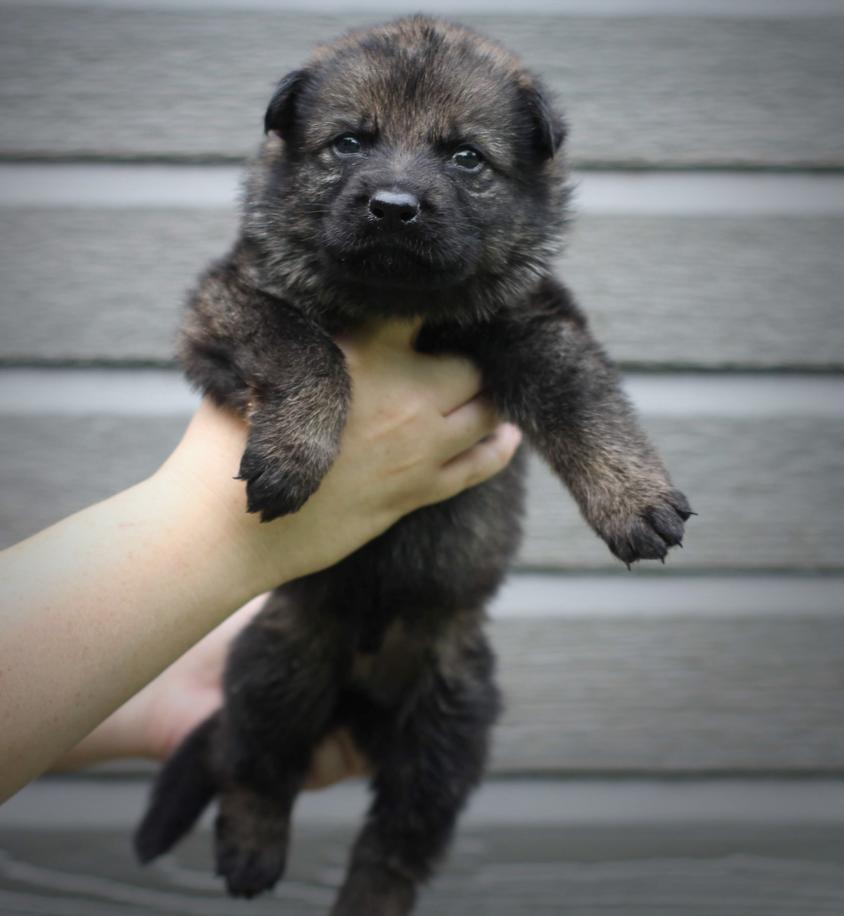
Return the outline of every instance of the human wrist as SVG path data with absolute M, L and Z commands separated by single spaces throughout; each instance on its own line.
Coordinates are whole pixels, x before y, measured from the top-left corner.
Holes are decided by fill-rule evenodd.
M 264 590 L 265 545 L 253 530 L 258 521 L 247 514 L 245 496 L 242 483 L 222 475 L 219 485 L 209 485 L 206 475 L 193 473 L 178 462 L 167 462 L 142 484 L 151 502 L 165 507 L 172 521 L 166 536 L 196 594 L 233 610 Z

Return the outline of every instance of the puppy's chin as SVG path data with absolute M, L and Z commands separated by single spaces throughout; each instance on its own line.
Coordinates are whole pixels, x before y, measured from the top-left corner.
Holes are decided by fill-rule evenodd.
M 336 279 L 354 284 L 383 289 L 400 291 L 444 289 L 458 285 L 472 274 L 472 265 L 457 258 L 428 257 L 404 246 L 390 245 L 343 246 L 327 245 L 322 249 L 323 263 Z

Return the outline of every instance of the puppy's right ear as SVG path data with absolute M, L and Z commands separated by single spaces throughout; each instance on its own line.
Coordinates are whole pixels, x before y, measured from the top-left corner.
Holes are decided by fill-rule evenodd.
M 265 133 L 274 132 L 283 137 L 291 131 L 295 122 L 297 101 L 303 87 L 310 79 L 309 71 L 301 69 L 287 74 L 279 83 L 266 111 L 264 123 Z
M 533 131 L 533 145 L 542 160 L 550 159 L 556 154 L 565 139 L 567 131 L 565 123 L 562 117 L 549 100 L 546 92 L 541 86 L 536 85 L 523 90 L 522 94 L 532 121 Z

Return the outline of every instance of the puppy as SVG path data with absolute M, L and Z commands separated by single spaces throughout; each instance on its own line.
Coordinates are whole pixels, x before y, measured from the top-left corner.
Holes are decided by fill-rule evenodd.
M 681 540 L 690 509 L 638 425 L 612 367 L 568 292 L 550 273 L 565 214 L 564 124 L 538 81 L 510 52 L 464 28 L 421 16 L 350 34 L 317 50 L 305 67 L 283 78 L 265 113 L 267 139 L 249 171 L 241 233 L 232 251 L 205 274 L 189 303 L 181 338 L 181 360 L 189 379 L 206 394 L 248 416 L 251 430 L 239 473 L 246 482 L 248 509 L 267 520 L 298 510 L 316 489 L 337 454 L 351 393 L 347 369 L 331 336 L 380 317 L 423 316 L 419 349 L 465 353 L 482 369 L 486 390 L 501 414 L 516 422 L 572 492 L 586 520 L 623 562 L 661 558 Z M 273 886 L 285 868 L 291 810 L 316 743 L 339 724 L 348 727 L 374 767 L 373 800 L 332 913 L 336 916 L 401 916 L 412 909 L 418 888 L 443 854 L 465 800 L 482 775 L 499 702 L 492 655 L 482 629 L 485 606 L 498 587 L 519 542 L 523 463 L 519 455 L 501 475 L 442 504 L 419 509 L 339 564 L 279 589 L 231 649 L 225 680 L 225 705 L 187 737 L 160 774 L 135 843 L 142 862 L 165 852 L 189 829 L 213 795 L 218 797 L 216 864 L 232 895 L 252 896 Z

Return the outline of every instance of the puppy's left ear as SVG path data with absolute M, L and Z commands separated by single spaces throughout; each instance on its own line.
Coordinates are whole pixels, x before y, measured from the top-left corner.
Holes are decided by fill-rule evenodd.
M 532 86 L 521 90 L 523 101 L 529 114 L 533 130 L 533 145 L 538 155 L 544 160 L 552 158 L 561 146 L 567 134 L 567 128 L 561 115 L 555 109 L 549 100 L 544 89 L 538 86 Z
M 279 83 L 266 111 L 264 122 L 265 133 L 274 132 L 284 136 L 290 132 L 295 122 L 297 114 L 297 103 L 302 90 L 311 77 L 309 71 L 301 69 L 287 74 Z

